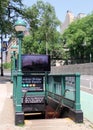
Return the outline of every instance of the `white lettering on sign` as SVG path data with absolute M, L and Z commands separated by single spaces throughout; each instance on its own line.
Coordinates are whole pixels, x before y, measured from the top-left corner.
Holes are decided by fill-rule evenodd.
M 25 103 L 44 103 L 44 97 L 43 96 L 41 97 L 34 97 L 29 96 L 25 97 Z

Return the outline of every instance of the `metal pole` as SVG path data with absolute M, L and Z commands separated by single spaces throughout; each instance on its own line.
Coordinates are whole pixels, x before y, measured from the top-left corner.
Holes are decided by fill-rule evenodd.
M 21 72 L 21 42 L 22 38 L 20 36 L 19 38 L 19 48 L 18 61 L 18 71 Z
M 3 40 L 2 35 L 1 33 L 1 76 L 5 75 L 3 73 L 3 55 L 2 44 Z

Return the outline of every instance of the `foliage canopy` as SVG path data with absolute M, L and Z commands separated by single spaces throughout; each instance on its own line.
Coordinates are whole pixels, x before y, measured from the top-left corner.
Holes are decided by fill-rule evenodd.
M 47 2 L 45 3 L 42 1 L 36 1 L 38 2 L 31 7 L 25 9 L 25 13 L 24 17 L 29 24 L 30 34 L 30 35 L 24 38 L 23 47 L 23 53 L 29 53 L 48 54 L 52 55 L 52 57 L 54 57 L 58 58 L 62 57 L 62 51 L 60 51 L 61 45 L 61 35 L 57 30 L 57 28 L 60 24 L 60 22 L 56 16 L 54 7 L 53 7 L 48 3 Z
M 75 62 L 79 63 L 77 62 L 90 62 L 88 61 L 92 59 L 90 59 L 92 54 L 93 57 L 93 14 L 89 15 L 81 19 L 79 19 L 75 21 L 69 25 L 68 30 L 67 28 L 62 36 L 62 39 L 65 40 L 65 44 L 67 47 L 68 49 L 69 47 L 69 58 L 73 60 L 78 60 Z
M 7 34 L 11 33 L 9 34 L 11 34 L 13 29 L 14 22 L 17 18 L 19 16 L 22 14 L 22 6 L 23 8 L 22 0 L 0 0 L 0 33 L 4 35 Z

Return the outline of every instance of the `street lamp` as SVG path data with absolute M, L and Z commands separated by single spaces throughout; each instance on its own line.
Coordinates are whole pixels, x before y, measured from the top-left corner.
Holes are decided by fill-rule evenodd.
M 18 78 L 17 79 L 17 83 L 15 87 L 17 87 L 13 90 L 16 90 L 16 94 L 15 101 L 16 99 L 15 104 L 15 124 L 17 125 L 21 123 L 24 123 L 24 114 L 22 110 L 22 102 L 21 104 L 22 92 L 21 88 L 22 86 L 22 78 L 21 63 L 21 45 L 22 39 L 24 35 L 24 31 L 26 30 L 26 23 L 22 20 L 18 20 L 17 22 L 16 20 L 14 27 L 15 25 L 15 29 L 17 33 L 18 43 L 18 67 L 16 75 L 15 74 L 14 72 L 14 77 Z
M 19 52 L 18 59 L 18 71 L 21 71 L 21 42 L 24 35 L 24 31 L 26 30 L 26 24 L 23 20 L 19 20 L 15 22 L 15 29 L 17 33 L 17 38 L 19 39 L 18 43 L 19 47 L 18 54 Z

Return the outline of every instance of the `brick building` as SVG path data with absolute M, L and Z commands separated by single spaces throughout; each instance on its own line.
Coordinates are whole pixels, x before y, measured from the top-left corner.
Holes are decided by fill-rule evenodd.
M 17 44 L 17 38 L 13 37 L 11 38 L 10 38 L 7 49 L 6 56 L 6 62 L 9 63 L 11 62 L 11 54 L 14 50 L 15 51 L 18 53 L 18 49 L 16 48 L 12 48 L 12 46 L 16 46 Z
M 16 40 L 19 40 L 15 37 L 11 37 L 8 43 L 8 45 L 6 55 L 6 61 L 7 63 L 11 62 L 11 54 L 13 51 L 17 51 L 15 52 L 18 53 L 18 48 L 14 48 L 11 46 L 19 46 L 17 45 L 18 41 Z M 28 31 L 27 30 L 24 32 L 24 36 L 30 35 Z

